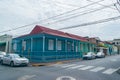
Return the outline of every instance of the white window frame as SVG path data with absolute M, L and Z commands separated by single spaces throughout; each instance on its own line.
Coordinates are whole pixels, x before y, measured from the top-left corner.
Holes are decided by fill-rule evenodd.
M 22 41 L 22 44 L 23 50 L 26 50 L 26 41 Z
M 67 51 L 71 51 L 71 42 L 67 42 Z
M 81 51 L 83 51 L 83 43 L 81 43 L 80 46 Z
M 62 50 L 62 41 L 57 41 L 57 50 Z
M 54 50 L 54 40 L 50 39 L 48 41 L 48 50 Z
M 78 45 L 76 45 L 76 52 L 78 52 Z
M 13 45 L 13 48 L 16 52 L 17 48 L 17 44 L 16 41 Z
M 74 41 L 72 44 L 72 51 L 74 51 Z

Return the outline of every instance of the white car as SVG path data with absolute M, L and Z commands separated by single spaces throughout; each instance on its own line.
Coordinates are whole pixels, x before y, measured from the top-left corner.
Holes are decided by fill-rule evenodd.
M 106 55 L 102 52 L 98 52 L 96 55 L 97 58 L 104 58 L 105 56 Z
M 1 51 L 0 52 L 0 61 L 1 59 L 4 55 L 6 55 L 6 53 Z
M 85 60 L 91 59 L 95 59 L 96 58 L 96 54 L 92 52 L 89 52 L 85 55 L 83 55 L 83 59 L 87 59 Z
M 28 59 L 24 57 L 19 55 L 20 54 L 14 54 L 8 53 L 10 54 L 6 54 L 3 58 L 2 56 L 0 63 L 1 61 L 1 64 L 7 64 L 13 67 L 14 66 L 19 66 L 23 65 L 27 66 L 29 64 L 29 60 Z

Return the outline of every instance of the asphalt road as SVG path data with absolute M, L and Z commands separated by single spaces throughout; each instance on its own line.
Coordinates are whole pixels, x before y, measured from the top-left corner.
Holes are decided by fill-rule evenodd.
M 120 73 L 119 75 L 116 71 L 119 69 L 120 65 L 120 55 L 111 55 L 113 56 L 108 56 L 105 58 L 98 59 L 92 60 L 85 60 L 81 61 L 73 62 L 62 64 L 54 64 L 49 66 L 33 67 L 32 66 L 26 67 L 11 67 L 4 65 L 0 65 L 0 80 L 120 80 Z

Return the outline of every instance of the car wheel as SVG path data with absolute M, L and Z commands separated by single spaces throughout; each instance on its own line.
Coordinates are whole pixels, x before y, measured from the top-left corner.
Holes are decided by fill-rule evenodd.
M 94 59 L 92 58 L 94 57 L 90 57 L 90 60 Z
M 94 59 L 98 58 L 96 57 L 96 55 Z
M 26 66 L 29 66 L 29 64 L 26 64 Z
M 14 67 L 14 63 L 13 60 L 10 64 L 11 67 Z
M 86 57 L 86 60 L 88 60 L 88 57 Z

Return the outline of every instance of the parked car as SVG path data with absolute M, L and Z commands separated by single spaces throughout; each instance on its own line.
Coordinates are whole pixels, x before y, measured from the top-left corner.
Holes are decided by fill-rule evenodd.
M 85 60 L 91 59 L 89 60 L 94 59 L 96 58 L 96 54 L 92 52 L 89 52 L 85 55 L 83 55 L 83 59 L 87 59 Z
M 102 52 L 98 52 L 96 55 L 97 58 L 104 58 L 105 56 L 106 55 Z
M 29 64 L 29 60 L 26 58 L 17 54 L 9 53 L 10 54 L 6 54 L 3 58 L 2 56 L 0 63 L 1 61 L 1 64 L 7 64 L 13 67 L 14 66 L 21 66 L 22 65 L 27 66 Z
M 6 55 L 6 53 L 2 51 L 0 51 L 0 61 L 1 59 L 4 55 Z

